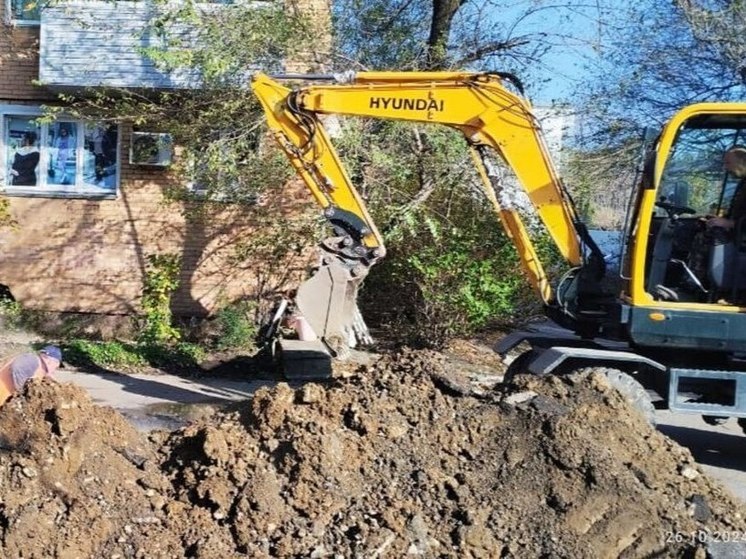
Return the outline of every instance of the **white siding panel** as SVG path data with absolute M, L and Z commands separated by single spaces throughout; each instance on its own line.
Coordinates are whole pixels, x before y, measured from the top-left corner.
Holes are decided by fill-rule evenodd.
M 154 15 L 152 3 L 148 2 L 115 2 L 75 0 L 45 8 L 42 12 L 40 38 L 40 65 L 39 78 L 42 83 L 52 86 L 93 87 L 100 86 L 134 88 L 186 88 L 199 86 L 199 79 L 196 73 L 183 71 L 167 73 L 157 68 L 153 62 L 140 54 L 139 49 L 159 45 L 158 38 L 142 32 L 144 25 Z

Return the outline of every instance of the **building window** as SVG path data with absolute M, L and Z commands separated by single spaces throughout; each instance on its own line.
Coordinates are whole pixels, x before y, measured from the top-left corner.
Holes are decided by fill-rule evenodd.
M 116 195 L 119 177 L 119 131 L 116 125 L 61 119 L 49 124 L 37 123 L 38 114 L 7 114 L 3 114 L 2 151 L 4 158 L 5 194 L 75 197 L 112 197 Z
M 40 8 L 43 0 L 6 0 L 6 10 L 9 15 L 12 23 L 24 25 L 39 25 L 40 21 Z

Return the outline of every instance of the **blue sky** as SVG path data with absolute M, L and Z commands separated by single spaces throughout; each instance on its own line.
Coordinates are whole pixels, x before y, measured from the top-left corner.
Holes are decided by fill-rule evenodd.
M 519 21 L 511 35 L 516 36 L 544 36 L 540 40 L 548 42 L 552 47 L 542 60 L 531 68 L 528 84 L 527 93 L 534 103 L 545 105 L 555 101 L 571 101 L 572 91 L 586 74 L 585 66 L 595 58 L 601 50 L 604 32 L 600 21 L 603 17 L 603 10 L 617 10 L 623 6 L 622 0 L 591 0 L 587 2 L 569 0 L 574 7 L 563 6 L 563 1 L 553 2 L 542 0 L 516 0 L 495 15 L 503 22 Z M 527 17 L 520 18 L 527 10 L 531 12 Z

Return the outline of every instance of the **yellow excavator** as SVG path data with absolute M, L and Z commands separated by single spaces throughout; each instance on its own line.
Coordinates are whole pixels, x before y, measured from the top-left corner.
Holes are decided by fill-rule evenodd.
M 526 342 L 531 348 L 516 359 L 508 373 L 563 374 L 590 367 L 600 371 L 650 418 L 654 406 L 703 415 L 710 423 L 729 417 L 746 418 L 746 221 L 716 235 L 704 234 L 706 218 L 726 215 L 741 181 L 722 167 L 725 152 L 746 142 L 746 103 L 708 103 L 691 105 L 679 111 L 647 146 L 630 200 L 623 232 L 605 235 L 604 244 L 582 221 L 551 160 L 539 124 L 514 75 L 502 73 L 420 72 L 364 72 L 342 75 L 280 76 L 254 75 L 252 87 L 265 112 L 270 130 L 320 206 L 334 233 L 321 243 L 321 258 L 315 273 L 299 288 L 295 302 L 298 316 L 305 320 L 305 349 L 323 355 L 343 353 L 355 337 L 366 340 L 367 332 L 356 306 L 357 289 L 371 267 L 385 255 L 383 240 L 342 165 L 322 122 L 324 115 L 346 115 L 439 124 L 460 130 L 470 147 L 484 193 L 517 250 L 522 266 L 554 326 L 510 334 L 495 348 L 501 355 Z M 500 181 L 491 159 L 493 153 L 510 167 L 567 265 L 569 270 L 552 286 L 534 247 L 509 184 Z M 292 89 L 283 84 L 289 81 L 303 84 Z M 601 250 L 612 240 L 615 248 Z

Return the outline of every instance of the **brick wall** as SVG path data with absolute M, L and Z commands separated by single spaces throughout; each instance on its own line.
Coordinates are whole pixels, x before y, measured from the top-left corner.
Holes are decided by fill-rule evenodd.
M 300 281 L 309 253 L 293 253 L 282 259 L 261 254 L 252 260 L 235 258 L 241 242 L 269 232 L 264 223 L 292 223 L 307 211 L 314 211 L 309 194 L 298 184 L 291 185 L 258 206 L 222 205 L 212 206 L 209 212 L 191 212 L 181 203 L 168 203 L 163 193 L 165 188 L 183 188 L 165 169 L 128 166 L 129 130 L 121 129 L 121 175 L 119 195 L 115 200 L 62 199 L 10 197 L 11 211 L 19 226 L 14 230 L 0 230 L 0 284 L 6 284 L 18 301 L 28 308 L 51 311 L 125 314 L 138 311 L 147 255 L 158 253 L 176 253 L 183 259 L 182 285 L 174 300 L 174 311 L 188 315 L 205 315 L 230 300 L 244 296 L 253 297 Z M 4 27 L 0 36 L 0 103 L 37 103 L 55 98 L 51 94 L 30 84 L 38 69 L 37 48 L 38 29 Z M 0 0 L 0 14 L 6 3 Z
M 50 311 L 116 314 L 138 312 L 148 254 L 175 253 L 182 259 L 182 284 L 173 303 L 174 312 L 187 315 L 204 315 L 228 301 L 241 297 L 254 298 L 282 287 L 283 281 L 296 282 L 301 278 L 306 261 L 305 255 L 290 255 L 278 261 L 261 257 L 253 261 L 239 258 L 237 251 L 246 240 L 269 233 L 262 225 L 267 215 L 278 223 L 297 219 L 310 206 L 307 194 L 296 185 L 289 186 L 259 205 L 211 204 L 207 211 L 197 212 L 180 202 L 169 202 L 164 193 L 165 188 L 183 188 L 163 169 L 131 166 L 126 163 L 129 132 L 123 129 L 121 180 L 120 196 L 115 200 L 48 199 L 14 197 L 10 199 L 12 214 L 19 224 L 16 230 L 0 232 L 3 257 L 0 263 L 0 283 L 7 285 L 15 297 L 26 307 Z
M 6 0 L 0 0 L 0 100 L 47 100 L 53 97 L 46 90 L 33 86 L 32 81 L 38 78 L 39 59 L 38 55 L 39 39 L 39 27 L 17 27 L 6 24 Z

